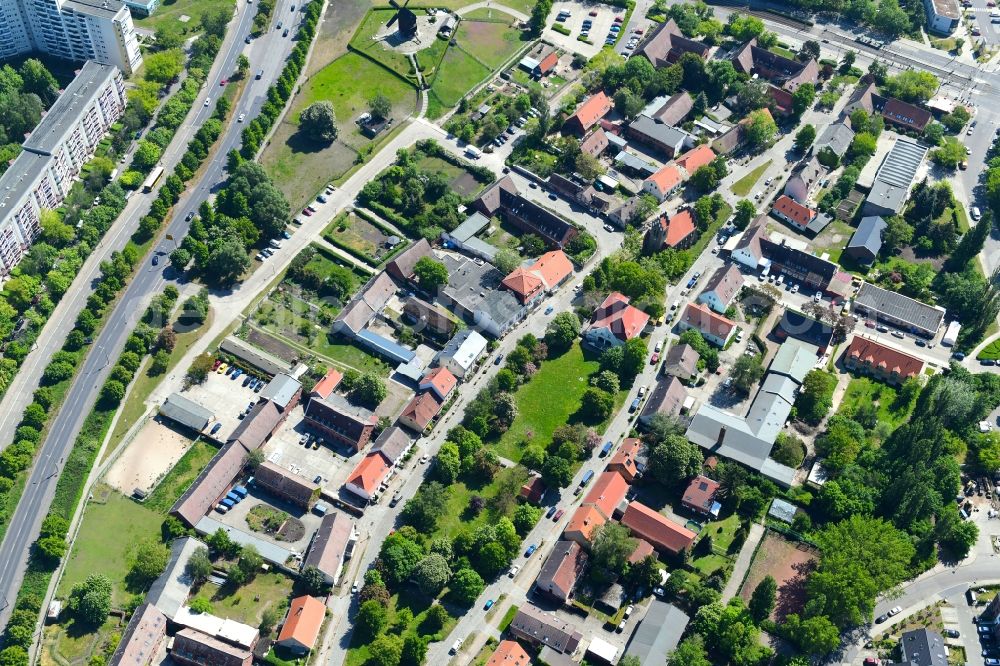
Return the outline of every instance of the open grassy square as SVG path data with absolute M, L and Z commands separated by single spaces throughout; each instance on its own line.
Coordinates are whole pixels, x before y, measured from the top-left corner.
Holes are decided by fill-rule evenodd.
M 463 197 L 471 199 L 478 195 L 486 186 L 477 181 L 472 173 L 460 166 L 436 156 L 430 156 L 424 155 L 418 160 L 417 164 L 420 169 L 432 173 L 441 173 L 449 179 L 451 188 Z
M 878 407 L 878 421 L 889 425 L 894 429 L 906 422 L 912 410 L 912 405 L 898 405 L 898 393 L 895 388 L 886 384 L 872 380 L 866 377 L 852 377 L 840 405 L 839 412 L 847 413 L 862 405 L 873 404 Z
M 382 255 L 390 251 L 385 244 L 390 236 L 381 229 L 352 211 L 345 211 L 336 217 L 323 233 L 323 237 L 333 244 L 343 248 L 366 261 L 374 266 L 378 264 Z
M 404 77 L 410 78 L 413 74 L 410 62 L 406 55 L 397 51 L 390 50 L 381 41 L 376 41 L 375 37 L 383 27 L 395 14 L 396 10 L 391 8 L 375 9 L 368 12 L 350 41 L 350 47 L 364 53 Z
M 460 47 L 451 47 L 446 53 L 434 77 L 430 91 L 432 97 L 443 107 L 442 112 L 446 109 L 456 106 L 465 94 L 490 74 L 490 69 Z
M 154 31 L 160 27 L 182 35 L 193 35 L 201 32 L 200 21 L 201 15 L 207 11 L 222 7 L 232 9 L 233 5 L 232 0 L 176 0 L 168 3 L 161 3 L 151 16 L 145 17 L 134 16 L 134 22 L 137 27 Z M 181 16 L 187 16 L 191 19 L 185 23 L 180 20 Z M 250 9 L 255 12 L 255 7 Z
M 216 615 L 254 626 L 258 626 L 266 609 L 270 607 L 279 605 L 291 595 L 293 581 L 282 573 L 271 572 L 259 574 L 249 583 L 241 587 L 227 585 L 220 587 L 208 584 L 201 589 L 197 596 L 209 599 Z
M 493 18 L 489 21 L 463 20 L 460 25 L 456 37 L 457 45 L 487 66 L 493 69 L 499 68 L 514 52 L 527 43 L 524 32 L 512 26 L 514 22 L 514 18 L 493 9 Z

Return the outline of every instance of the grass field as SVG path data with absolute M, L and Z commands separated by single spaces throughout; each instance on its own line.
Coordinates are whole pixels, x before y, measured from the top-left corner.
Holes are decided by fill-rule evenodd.
M 352 212 L 345 211 L 335 218 L 323 233 L 323 237 L 331 243 L 363 257 L 366 262 L 374 266 L 378 264 L 377 256 L 384 247 L 384 242 L 388 238 L 379 228 Z
M 549 444 L 552 434 L 558 426 L 566 424 L 579 408 L 582 396 L 588 387 L 588 377 L 599 368 L 598 360 L 586 358 L 579 344 L 575 344 L 569 351 L 554 359 L 544 361 L 539 370 L 529 382 L 520 387 L 515 395 L 518 408 L 518 416 L 511 428 L 502 436 L 496 447 L 498 455 L 514 461 L 520 460 L 528 432 L 534 433 L 528 442 L 544 447 Z
M 769 160 L 757 167 L 742 178 L 732 184 L 731 189 L 735 195 L 743 197 L 747 196 L 759 179 L 771 164 L 773 162 Z
M 447 51 L 433 80 L 430 91 L 431 97 L 436 99 L 442 106 L 448 108 L 456 106 L 463 96 L 490 73 L 490 69 L 478 61 L 471 55 L 460 48 L 452 47 Z
M 366 14 L 350 43 L 351 48 L 362 52 L 403 76 L 408 78 L 413 75 L 411 64 L 407 56 L 399 52 L 388 49 L 383 43 L 375 41 L 375 37 L 386 23 L 394 16 L 396 10 L 388 8 L 386 9 L 373 9 Z
M 260 573 L 252 582 L 239 588 L 229 585 L 221 587 L 207 585 L 201 589 L 197 596 L 207 598 L 212 604 L 214 613 L 220 616 L 257 627 L 261 621 L 263 612 L 270 606 L 282 604 L 291 594 L 293 581 L 282 573 Z
M 452 538 L 464 531 L 472 531 L 490 520 L 490 512 L 484 511 L 475 516 L 469 514 L 469 503 L 473 495 L 479 495 L 489 502 L 508 481 L 512 476 L 518 483 L 508 482 L 518 489 L 528 478 L 528 472 L 524 467 L 518 466 L 511 468 L 506 468 L 499 472 L 491 483 L 483 485 L 469 485 L 461 479 L 448 487 L 448 509 L 438 523 L 434 535 Z
M 985 346 L 982 351 L 978 354 L 977 359 L 984 360 L 991 359 L 993 360 L 1000 359 L 1000 339 L 997 339 Z
M 499 67 L 510 57 L 512 53 L 525 44 L 523 31 L 510 27 L 514 20 L 511 16 L 492 10 L 494 17 L 492 21 L 483 21 L 463 20 L 456 35 L 457 45 L 489 67 L 495 69 Z
M 878 408 L 878 421 L 889 424 L 894 429 L 906 422 L 912 409 L 912 405 L 901 406 L 897 404 L 898 396 L 897 390 L 892 386 L 863 377 L 855 377 L 851 378 L 838 411 L 848 411 L 865 404 L 876 404 Z
M 175 0 L 171 2 L 164 2 L 148 17 L 135 17 L 134 22 L 137 27 L 155 31 L 159 28 L 169 29 L 183 35 L 193 35 L 201 32 L 200 23 L 200 17 L 205 11 L 221 7 L 234 8 L 236 3 L 232 0 Z M 180 20 L 182 16 L 187 16 L 191 19 L 185 23 Z
M 350 170 L 361 152 L 368 154 L 390 138 L 390 132 L 384 132 L 373 141 L 362 135 L 354 121 L 367 109 L 369 100 L 377 94 L 385 95 L 393 104 L 392 116 L 397 128 L 417 110 L 417 96 L 415 88 L 378 65 L 357 54 L 349 53 L 334 61 L 313 76 L 303 87 L 285 121 L 280 125 L 261 159 L 262 164 L 289 200 L 294 210 L 304 205 L 328 182 L 338 178 Z M 321 100 L 330 101 L 334 106 L 340 131 L 336 141 L 324 147 L 298 134 L 298 116 L 308 105 Z
M 113 600 L 115 604 L 122 604 L 131 596 L 124 583 L 128 568 L 128 555 L 130 548 L 140 541 L 147 539 L 160 540 L 160 524 L 165 517 L 104 486 L 97 485 L 93 492 L 96 499 L 106 495 L 107 502 L 91 501 L 87 506 L 78 536 L 66 563 L 65 572 L 58 589 L 58 594 L 63 597 L 68 594 L 73 585 L 84 580 L 91 573 L 105 574 L 113 582 Z
M 165 515 L 174 503 L 214 456 L 218 452 L 217 448 L 203 440 L 194 441 L 185 453 L 164 477 L 149 496 L 144 504 L 147 508 Z
M 372 0 L 339 0 L 338 2 L 328 3 L 314 40 L 312 52 L 306 71 L 306 76 L 311 78 L 314 74 L 347 52 L 347 46 L 356 28 L 372 5 Z

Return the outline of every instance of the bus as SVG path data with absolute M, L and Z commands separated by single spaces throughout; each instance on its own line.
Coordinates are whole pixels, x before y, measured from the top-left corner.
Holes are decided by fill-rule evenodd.
M 151 192 L 164 173 L 164 168 L 161 166 L 156 166 L 150 173 L 143 184 L 143 192 Z

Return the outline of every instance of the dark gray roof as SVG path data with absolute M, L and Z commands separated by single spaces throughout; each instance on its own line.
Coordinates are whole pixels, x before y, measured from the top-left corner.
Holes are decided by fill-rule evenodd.
M 573 653 L 581 642 L 582 636 L 575 626 L 568 623 L 554 614 L 545 612 L 530 604 L 525 604 L 518 611 L 509 625 L 510 630 L 515 636 L 540 645 L 546 645 L 561 653 Z
M 171 393 L 160 408 L 159 413 L 163 416 L 199 432 L 203 430 L 214 417 L 211 411 L 195 402 L 177 393 Z
M 633 170 L 652 174 L 659 170 L 657 167 L 646 160 L 623 150 L 615 156 L 615 162 Z
M 866 202 L 896 212 L 900 211 L 919 168 L 928 149 L 914 141 L 899 138 L 880 166 Z
M 923 628 L 909 631 L 903 633 L 900 641 L 903 663 L 913 666 L 948 666 L 948 651 L 943 639 L 938 632 Z
M 108 20 L 113 19 L 118 12 L 123 7 L 122 3 L 115 0 L 66 0 L 62 6 L 65 9 L 71 9 L 81 13 L 96 16 Z
M 27 151 L 45 155 L 50 155 L 61 145 L 66 134 L 80 119 L 81 114 L 94 99 L 96 95 L 118 71 L 114 65 L 103 65 L 93 61 L 87 61 L 76 76 L 45 115 L 22 146 Z M 122 6 L 118 3 L 113 3 L 117 8 Z
M 887 223 L 879 216 L 866 216 L 861 221 L 857 229 L 848 243 L 847 248 L 866 248 L 874 255 L 878 254 L 881 248 L 882 242 L 882 231 L 887 227 Z
M 459 242 L 466 242 L 487 227 L 491 220 L 478 211 L 474 211 L 468 218 L 452 231 L 443 234 Z
M 843 156 L 846 152 L 854 136 L 854 131 L 843 122 L 839 122 L 830 125 L 820 136 L 815 145 L 815 150 L 818 151 L 823 148 L 828 147 L 838 156 Z
M 409 449 L 413 442 L 412 437 L 404 430 L 398 426 L 392 426 L 380 434 L 373 444 L 371 452 L 381 452 L 384 457 L 392 464 L 397 463 L 404 453 Z
M 259 349 L 236 337 L 228 336 L 220 345 L 220 350 L 234 355 L 268 374 L 273 375 L 283 372 L 287 373 L 291 369 L 289 364 L 267 352 Z
M 195 580 L 187 574 L 186 569 L 187 564 L 192 555 L 200 548 L 206 548 L 205 544 L 196 538 L 188 536 L 175 539 L 171 544 L 171 553 L 165 570 L 154 582 L 145 598 L 171 620 L 175 617 L 185 603 Z
M 673 146 L 682 143 L 689 135 L 681 129 L 659 122 L 645 115 L 640 115 L 630 124 L 630 130 L 637 132 L 644 136 L 663 144 Z
M 670 652 L 676 648 L 685 630 L 690 618 L 674 605 L 655 599 L 650 604 L 648 611 L 633 635 L 626 648 L 625 655 L 637 657 L 642 666 L 662 665 Z
M 891 318 L 908 324 L 920 330 L 932 332 L 936 331 L 943 319 L 945 312 L 943 308 L 931 306 L 898 293 L 886 290 L 869 283 L 864 283 L 855 298 L 855 306 L 862 307 L 876 314 L 883 314 Z
M 289 375 L 283 373 L 279 373 L 270 381 L 260 393 L 260 397 L 268 399 L 272 401 L 283 410 L 286 408 L 295 395 L 301 388 L 301 383 Z

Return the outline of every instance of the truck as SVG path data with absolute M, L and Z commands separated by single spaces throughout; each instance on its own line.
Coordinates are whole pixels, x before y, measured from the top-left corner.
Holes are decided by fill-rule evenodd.
M 229 492 L 226 496 L 227 497 L 225 498 L 230 500 L 235 504 L 240 502 L 241 498 L 233 492 Z
M 466 146 L 465 150 L 465 154 L 469 157 L 473 159 L 479 159 L 482 155 L 480 150 L 471 144 Z
M 604 445 L 601 450 L 600 455 L 601 457 L 605 457 L 611 452 L 613 445 L 612 441 L 608 440 Z

